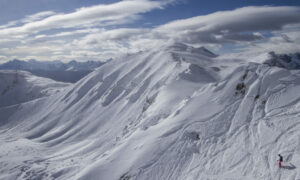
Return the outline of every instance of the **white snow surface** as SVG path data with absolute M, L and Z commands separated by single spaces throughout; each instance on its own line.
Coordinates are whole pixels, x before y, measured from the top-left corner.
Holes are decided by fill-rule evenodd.
M 78 82 L 62 91 L 45 98 L 38 99 L 14 106 L 0 108 L 0 179 L 47 179 L 110 180 L 217 180 L 257 179 L 272 180 L 276 179 L 293 180 L 300 180 L 300 71 L 270 66 L 266 64 L 248 63 L 242 61 L 217 59 L 210 53 L 181 44 L 125 56 L 113 60 L 99 68 Z M 284 157 L 283 168 L 279 169 L 276 160 L 279 153 Z
M 2 70 L 0 70 L 0 108 L 6 106 L 14 105 L 30 101 L 39 98 L 52 95 L 65 89 L 70 83 L 57 82 L 53 80 L 45 78 L 35 76 L 28 72 L 24 71 Z

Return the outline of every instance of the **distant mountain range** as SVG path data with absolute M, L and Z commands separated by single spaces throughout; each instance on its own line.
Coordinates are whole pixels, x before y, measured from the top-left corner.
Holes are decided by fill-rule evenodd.
M 71 82 L 72 83 L 76 82 L 86 75 L 91 72 L 98 67 L 104 64 L 104 62 L 95 61 L 79 62 L 74 60 L 67 63 L 64 63 L 60 61 L 40 61 L 34 60 L 24 61 L 16 59 L 3 64 L 0 64 L 0 70 L 21 70 L 30 72 L 35 75 L 43 77 L 50 78 L 57 81 L 67 82 Z

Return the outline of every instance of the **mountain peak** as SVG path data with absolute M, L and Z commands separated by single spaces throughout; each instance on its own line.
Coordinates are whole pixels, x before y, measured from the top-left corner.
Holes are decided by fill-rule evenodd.
M 300 53 L 288 54 L 277 54 L 273 51 L 268 53 L 268 57 L 263 63 L 271 66 L 275 66 L 288 69 L 300 69 Z
M 206 48 L 202 46 L 197 48 L 196 48 L 192 46 L 187 45 L 183 43 L 175 42 L 177 43 L 170 44 L 166 46 L 166 49 L 169 50 L 179 52 L 186 52 L 195 53 L 210 57 L 216 57 L 219 56 L 215 54 Z

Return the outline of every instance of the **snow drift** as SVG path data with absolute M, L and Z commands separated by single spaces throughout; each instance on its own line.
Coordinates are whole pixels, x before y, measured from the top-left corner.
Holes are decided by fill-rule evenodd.
M 0 109 L 0 138 L 1 143 L 0 158 L 0 179 L 100 179 L 121 180 L 136 179 L 141 180 L 190 179 L 300 179 L 300 153 L 300 124 L 299 120 L 300 112 L 300 72 L 265 64 L 251 63 L 235 60 L 223 60 L 204 48 L 193 48 L 180 43 L 174 45 L 122 57 L 105 64 L 66 90 L 51 96 L 15 106 Z M 278 170 L 276 158 L 279 152 L 284 156 L 283 168 Z

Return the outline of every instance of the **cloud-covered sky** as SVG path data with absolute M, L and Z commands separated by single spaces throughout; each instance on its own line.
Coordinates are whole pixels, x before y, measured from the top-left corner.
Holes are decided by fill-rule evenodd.
M 196 46 L 205 46 L 217 53 L 224 54 L 234 53 L 251 55 L 270 51 L 282 53 L 300 52 L 300 1 L 294 0 L 278 0 L 274 1 L 262 0 L 247 1 L 243 0 L 212 0 L 208 2 L 203 0 L 122 0 L 88 0 L 84 1 L 78 0 L 1 0 L 0 5 L 0 62 L 16 58 L 20 59 L 59 60 L 67 61 L 75 59 L 84 61 L 89 60 L 104 60 L 125 53 L 130 53 L 161 45 L 167 42 L 181 42 Z

